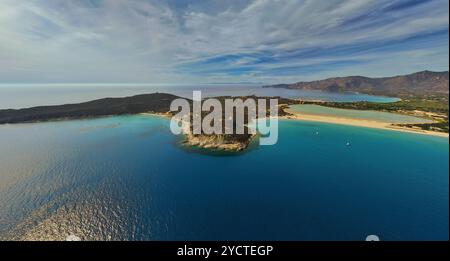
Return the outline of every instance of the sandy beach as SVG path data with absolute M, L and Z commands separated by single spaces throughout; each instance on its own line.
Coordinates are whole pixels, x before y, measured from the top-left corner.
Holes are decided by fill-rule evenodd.
M 284 119 L 297 120 L 319 122 L 329 123 L 336 124 L 354 126 L 373 128 L 412 133 L 442 137 L 449 138 L 449 133 L 447 133 L 417 129 L 415 129 L 404 127 L 392 125 L 392 123 L 361 119 L 349 118 L 311 114 L 299 113 L 288 109 L 285 111 L 293 115 L 278 117 Z M 139 113 L 142 115 L 147 115 L 163 117 L 171 119 L 171 114 L 167 113 L 158 113 L 148 112 L 146 113 Z
M 158 112 L 142 112 L 144 113 L 139 113 L 140 115 L 155 116 L 166 118 L 170 119 L 173 116 L 168 112 L 164 113 Z
M 291 116 L 284 116 L 279 118 L 296 120 L 311 121 L 330 123 L 336 124 L 365 127 L 381 129 L 413 133 L 428 135 L 443 137 L 449 138 L 449 134 L 441 132 L 429 131 L 397 126 L 391 124 L 393 123 L 360 119 L 350 118 L 346 118 L 333 116 L 329 116 L 313 114 L 309 114 L 299 113 L 288 109 L 285 111 L 293 115 Z

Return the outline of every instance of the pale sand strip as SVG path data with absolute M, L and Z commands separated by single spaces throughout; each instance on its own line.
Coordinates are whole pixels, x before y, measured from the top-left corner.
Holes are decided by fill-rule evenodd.
M 449 138 L 449 134 L 447 133 L 414 129 L 403 127 L 398 126 L 394 126 L 390 123 L 386 122 L 382 122 L 360 119 L 338 117 L 332 116 L 328 116 L 312 114 L 307 114 L 295 112 L 290 110 L 285 110 L 294 116 L 284 116 L 279 118 L 283 119 L 287 119 L 309 121 L 329 123 L 335 124 L 355 126 L 373 128 L 404 132 L 420 134 L 436 136 L 442 137 Z M 142 115 L 147 115 L 158 116 L 166 118 L 171 118 L 171 115 L 168 113 L 156 113 L 149 112 L 145 113 L 139 113 Z
M 421 134 L 443 137 L 449 138 L 449 134 L 447 133 L 423 130 L 407 128 L 408 127 L 393 126 L 392 123 L 367 120 L 362 119 L 346 118 L 339 117 L 300 113 L 289 110 L 286 110 L 286 112 L 290 113 L 294 116 L 289 116 L 279 117 L 281 118 L 297 120 L 311 121 L 328 123 L 346 125 L 373 128 L 405 132 Z
M 172 115 L 170 113 L 166 113 L 150 112 L 142 112 L 144 113 L 139 113 L 140 115 L 155 116 L 166 118 L 170 119 Z

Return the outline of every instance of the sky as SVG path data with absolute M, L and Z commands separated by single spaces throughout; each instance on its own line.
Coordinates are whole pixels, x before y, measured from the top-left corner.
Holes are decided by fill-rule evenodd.
M 405 74 L 423 70 L 446 71 L 449 66 L 449 0 L 262 0 L 258 1 L 236 0 L 207 0 L 201 1 L 173 0 L 0 0 L 0 83 L 141 83 L 164 84 L 231 83 L 287 83 L 323 79 L 328 77 L 358 75 L 373 77 Z

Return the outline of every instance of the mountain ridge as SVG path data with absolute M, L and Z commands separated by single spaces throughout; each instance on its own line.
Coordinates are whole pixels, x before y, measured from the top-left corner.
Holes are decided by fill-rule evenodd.
M 317 90 L 335 92 L 357 92 L 376 95 L 399 96 L 442 94 L 449 96 L 449 71 L 435 72 L 427 70 L 405 75 L 400 75 L 389 77 L 380 77 L 374 78 L 362 76 L 356 76 L 336 77 L 313 81 L 305 82 L 298 82 L 291 84 L 280 84 L 263 86 L 263 87 L 310 90 Z

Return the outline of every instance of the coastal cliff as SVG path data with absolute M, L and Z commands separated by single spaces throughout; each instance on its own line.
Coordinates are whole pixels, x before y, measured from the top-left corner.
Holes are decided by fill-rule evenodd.
M 240 135 L 203 135 L 205 134 L 195 135 L 190 133 L 186 134 L 185 138 L 182 143 L 185 145 L 198 147 L 206 149 L 217 150 L 230 151 L 234 151 L 236 152 L 245 150 L 248 147 L 252 140 L 256 135 L 249 134 L 247 135 L 244 134 Z

